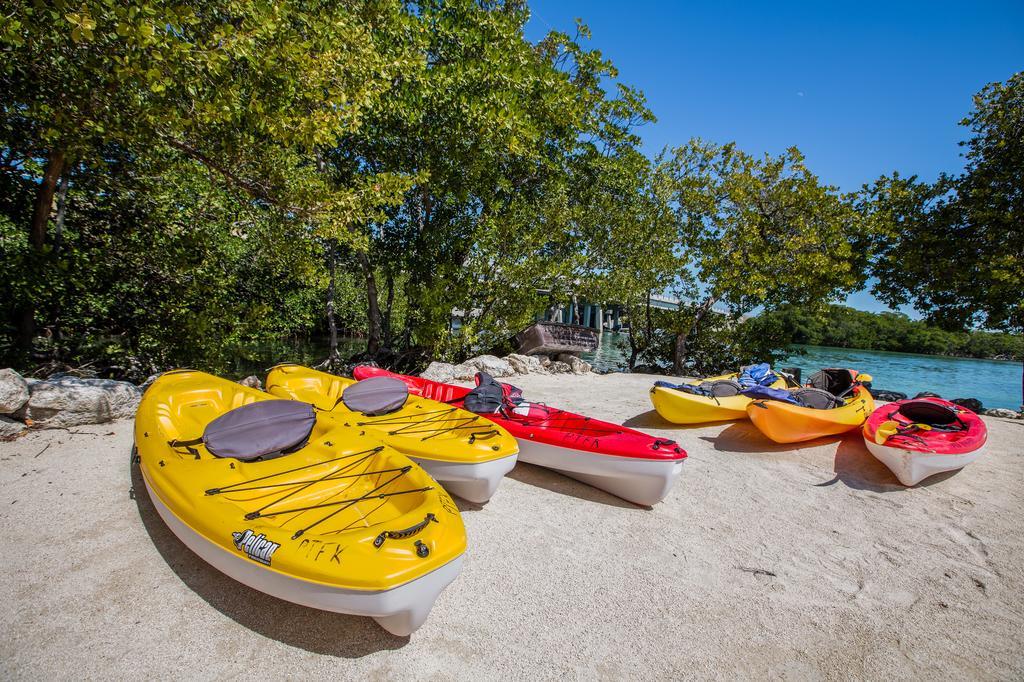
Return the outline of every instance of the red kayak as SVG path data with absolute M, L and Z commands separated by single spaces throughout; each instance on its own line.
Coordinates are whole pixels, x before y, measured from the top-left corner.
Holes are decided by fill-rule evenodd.
M 629 428 L 576 414 L 542 404 L 525 402 L 509 405 L 500 413 L 482 415 L 504 428 L 516 438 L 520 447 L 519 460 L 555 470 L 640 505 L 653 505 L 665 497 L 680 474 L 687 453 L 672 440 L 657 438 Z M 409 387 L 410 393 L 459 407 L 472 389 L 407 375 L 396 374 L 377 367 L 358 366 L 352 371 L 356 380 L 384 376 L 400 379 Z
M 987 429 L 982 419 L 972 411 L 941 398 L 925 397 L 886 404 L 876 409 L 864 424 L 863 433 L 865 444 L 875 457 L 885 464 L 904 485 L 914 485 L 933 474 L 962 468 L 979 456 L 987 439 Z

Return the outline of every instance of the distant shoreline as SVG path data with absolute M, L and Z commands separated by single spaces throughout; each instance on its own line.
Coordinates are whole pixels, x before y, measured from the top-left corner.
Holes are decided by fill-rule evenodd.
M 830 305 L 821 313 L 789 305 L 763 314 L 761 322 L 770 321 L 773 327 L 786 330 L 791 343 L 796 344 L 914 354 L 981 359 L 1012 360 L 1024 357 L 1024 337 L 1003 331 L 979 330 L 947 330 L 923 320 L 911 320 L 905 315 L 897 313 L 874 313 L 839 305 Z
M 833 350 L 839 350 L 855 352 L 864 352 L 934 358 L 987 361 L 1020 364 L 1024 359 L 998 356 L 986 357 L 939 353 L 925 353 L 887 350 L 842 346 L 803 344 L 791 344 L 788 350 L 793 351 L 800 348 L 819 348 Z

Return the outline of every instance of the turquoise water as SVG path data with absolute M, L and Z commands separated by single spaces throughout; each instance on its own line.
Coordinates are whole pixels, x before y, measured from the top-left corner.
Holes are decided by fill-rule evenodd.
M 988 408 L 1002 407 L 1017 410 L 1021 405 L 1021 362 L 986 360 L 814 346 L 796 346 L 793 354 L 777 365 L 781 367 L 801 367 L 804 376 L 823 367 L 847 367 L 871 374 L 874 388 L 898 391 L 912 396 L 923 391 L 929 391 L 947 398 L 977 398 Z M 628 335 L 621 333 L 603 332 L 598 350 L 594 353 L 581 356 L 599 371 L 620 371 L 625 368 L 629 356 Z
M 628 333 L 605 331 L 599 336 L 599 348 L 593 353 L 582 353 L 581 358 L 591 364 L 596 371 L 603 372 L 612 372 L 621 371 L 627 367 L 630 353 Z
M 795 350 L 804 352 L 803 356 L 797 353 L 779 363 L 780 367 L 801 367 L 805 378 L 809 372 L 822 367 L 847 367 L 872 374 L 874 388 L 899 391 L 912 396 L 923 391 L 934 392 L 946 398 L 977 398 L 987 408 L 1021 409 L 1021 362 L 988 360 L 813 346 L 797 346 Z

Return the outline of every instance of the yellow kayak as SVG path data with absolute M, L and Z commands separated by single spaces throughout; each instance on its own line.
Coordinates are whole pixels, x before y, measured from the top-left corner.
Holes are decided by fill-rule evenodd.
M 144 393 L 135 421 L 137 461 L 154 506 L 172 531 L 195 553 L 232 578 L 273 596 L 314 608 L 374 617 L 386 630 L 406 636 L 424 621 L 438 595 L 459 573 L 466 546 L 465 529 L 454 501 L 420 468 L 403 455 L 329 415 L 318 415 L 308 408 L 306 426 L 293 421 L 271 422 L 265 413 L 247 424 L 243 420 L 257 410 L 296 404 L 198 371 L 179 371 L 163 374 Z M 265 452 L 267 435 L 253 436 L 259 429 L 272 430 L 271 437 L 289 438 L 297 425 L 307 433 L 286 450 Z
M 490 499 L 505 474 L 515 466 L 519 449 L 516 441 L 506 430 L 483 417 L 454 406 L 409 394 L 401 407 L 385 414 L 369 416 L 349 408 L 342 397 L 346 390 L 362 383 L 298 365 L 287 364 L 274 367 L 267 376 L 266 390 L 273 395 L 309 403 L 348 424 L 366 432 L 419 463 L 450 492 L 470 501 L 481 503 Z
M 669 422 L 680 424 L 694 424 L 742 419 L 747 418 L 747 407 L 752 399 L 742 395 L 718 396 L 714 397 L 692 394 L 666 387 L 656 386 L 650 389 L 650 399 L 657 413 Z M 680 383 L 695 385 L 722 381 L 727 382 L 735 382 L 740 374 L 734 373 L 704 379 L 681 379 Z M 785 380 L 780 378 L 770 386 L 776 388 L 786 388 Z
M 870 376 L 843 369 L 823 371 L 833 373 L 833 380 L 846 383 L 844 387 L 833 382 L 827 389 L 829 379 L 819 387 L 813 378 L 821 374 L 812 375 L 809 388 L 792 390 L 795 395 L 801 396 L 809 391 L 813 393 L 812 398 L 824 396 L 826 403 L 818 408 L 802 406 L 775 400 L 754 400 L 747 408 L 747 414 L 756 427 L 766 436 L 777 443 L 792 443 L 806 441 L 821 437 L 840 434 L 860 427 L 874 410 L 873 398 L 867 388 L 859 382 L 870 381 Z M 842 395 L 839 407 L 826 407 L 830 395 L 834 401 L 837 394 Z M 840 373 L 847 373 L 843 380 Z

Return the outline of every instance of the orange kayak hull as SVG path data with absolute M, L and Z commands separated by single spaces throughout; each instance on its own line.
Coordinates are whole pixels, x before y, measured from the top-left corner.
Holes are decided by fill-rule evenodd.
M 774 400 L 754 400 L 746 408 L 748 417 L 763 434 L 776 443 L 796 443 L 845 433 L 861 426 L 874 410 L 873 398 L 865 387 L 858 385 L 844 406 L 826 410 L 809 408 Z

